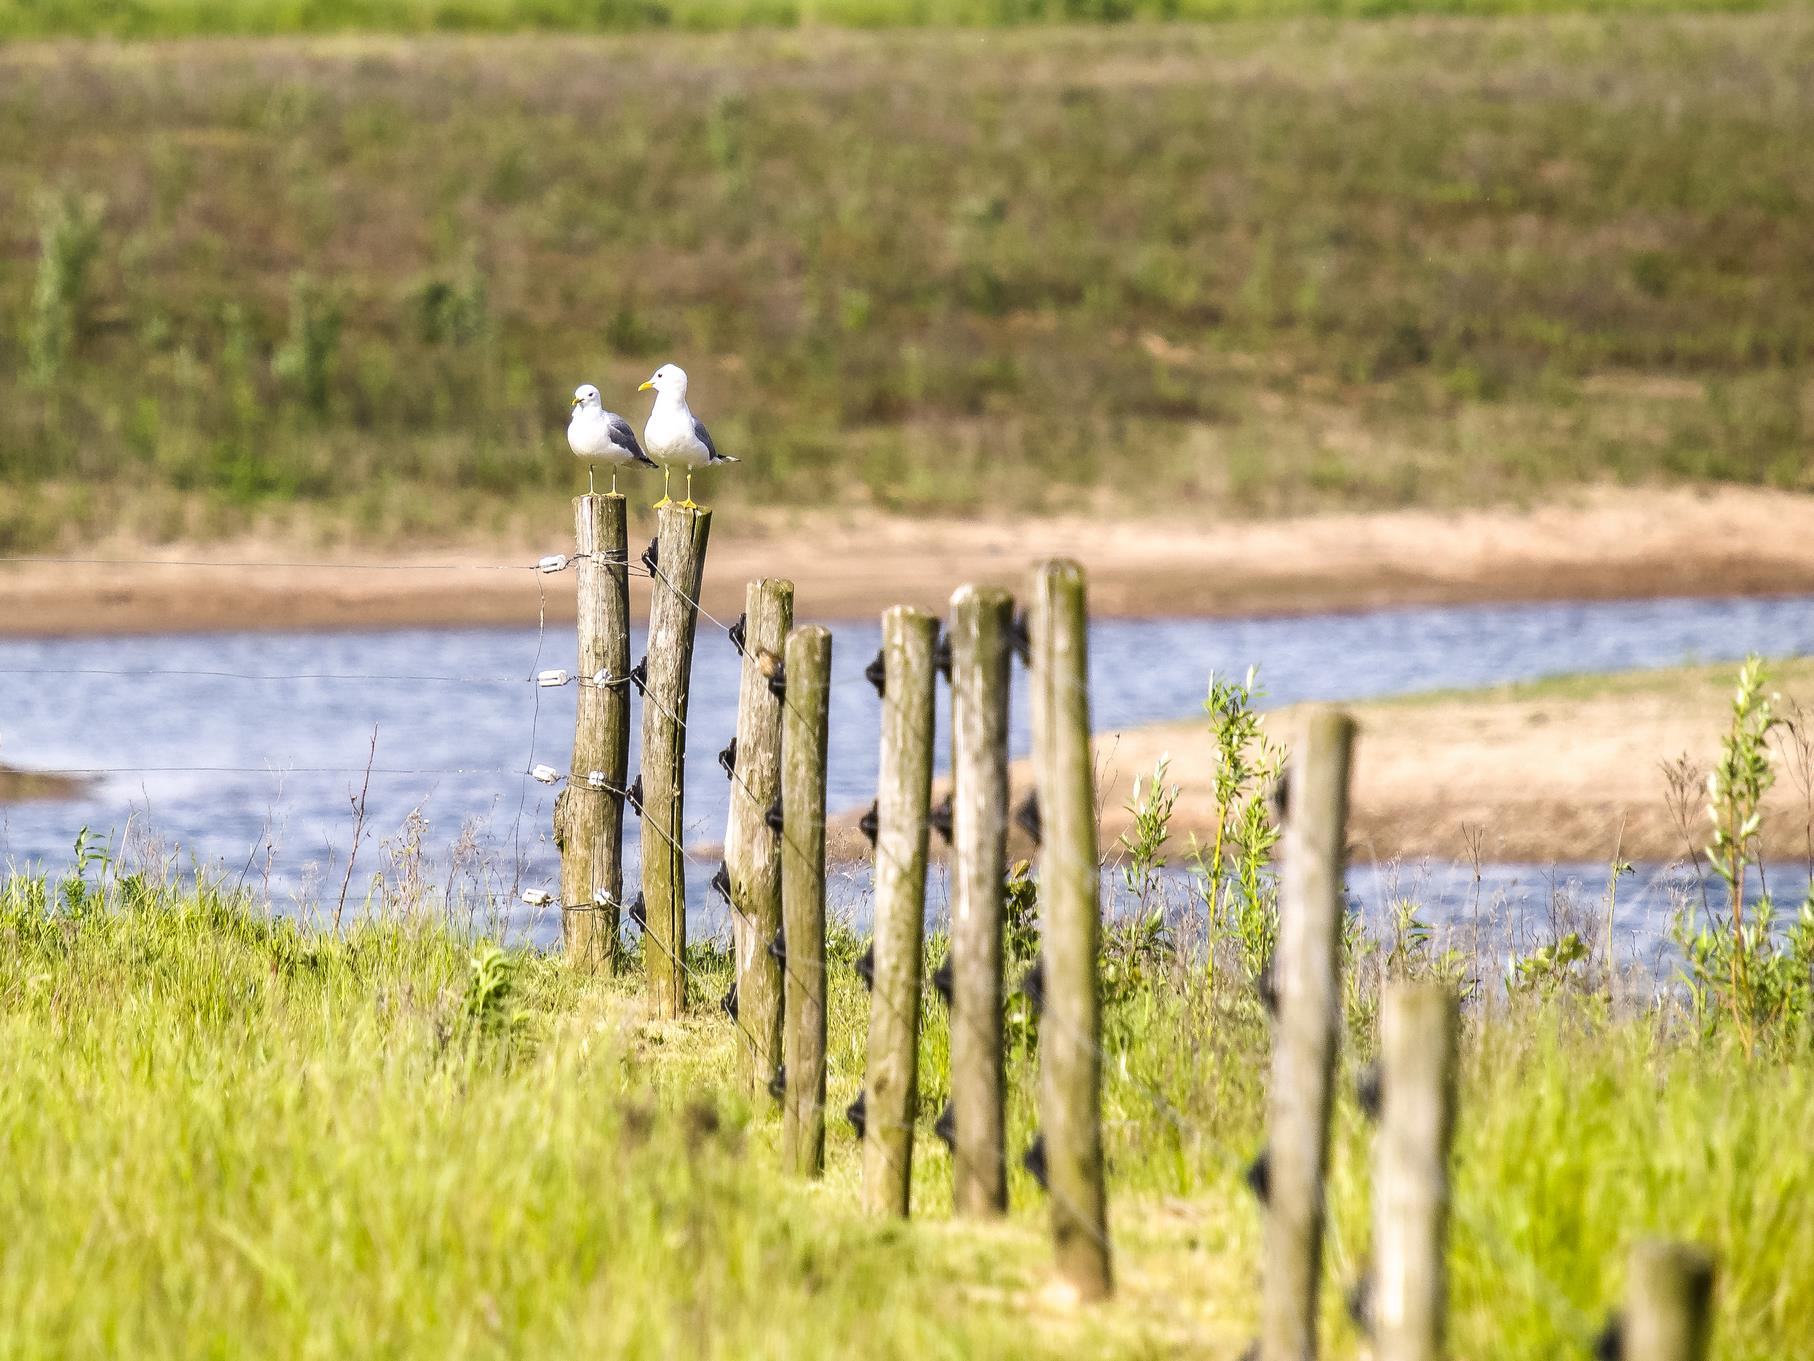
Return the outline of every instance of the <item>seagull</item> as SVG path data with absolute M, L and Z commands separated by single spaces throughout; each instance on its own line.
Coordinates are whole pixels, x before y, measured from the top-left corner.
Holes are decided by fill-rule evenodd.
M 622 417 L 603 408 L 599 391 L 589 383 L 576 388 L 571 404 L 573 412 L 567 432 L 571 451 L 588 465 L 589 493 L 593 490 L 592 475 L 594 465 L 601 462 L 610 465 L 613 471 L 612 495 L 617 494 L 617 472 L 624 467 L 656 467 L 642 450 L 629 423 Z
M 688 510 L 698 508 L 691 497 L 690 484 L 692 472 L 702 467 L 739 462 L 737 458 L 719 454 L 705 426 L 691 413 L 686 400 L 688 381 L 686 373 L 676 365 L 665 364 L 640 386 L 639 391 L 654 389 L 658 395 L 645 427 L 644 438 L 650 457 L 664 469 L 664 497 L 656 505 L 657 509 L 672 504 L 667 481 L 676 466 L 687 472 L 687 497 L 680 505 Z

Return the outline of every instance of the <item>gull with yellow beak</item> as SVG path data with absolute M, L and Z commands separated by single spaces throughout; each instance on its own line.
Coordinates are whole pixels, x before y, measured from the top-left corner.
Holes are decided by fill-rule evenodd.
M 685 469 L 687 477 L 687 497 L 680 505 L 688 510 L 698 508 L 691 496 L 691 475 L 699 468 L 740 461 L 718 452 L 706 427 L 691 413 L 686 400 L 688 384 L 687 374 L 677 366 L 667 363 L 657 370 L 638 390 L 656 390 L 658 396 L 644 429 L 644 444 L 650 458 L 664 470 L 664 497 L 656 505 L 657 509 L 672 504 L 668 482 L 675 467 Z
M 613 470 L 612 495 L 617 494 L 617 473 L 622 467 L 656 467 L 642 450 L 629 423 L 622 417 L 603 408 L 599 391 L 592 384 L 585 384 L 576 389 L 571 404 L 573 411 L 567 433 L 569 445 L 573 454 L 588 464 L 589 493 L 594 490 L 592 476 L 594 466 L 599 463 L 608 464 Z

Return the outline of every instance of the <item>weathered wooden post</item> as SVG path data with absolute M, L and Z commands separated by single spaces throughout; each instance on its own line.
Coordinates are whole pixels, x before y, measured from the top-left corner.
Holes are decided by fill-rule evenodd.
M 763 578 L 747 585 L 739 709 L 734 744 L 730 754 L 731 784 L 725 851 L 733 916 L 738 1014 L 746 1048 L 748 1084 L 752 1095 L 765 1091 L 782 1062 L 782 969 L 768 947 L 781 927 L 781 840 L 767 824 L 767 814 L 781 793 L 782 702 L 769 682 L 781 669 L 783 649 L 792 624 L 793 583 Z
M 685 946 L 684 766 L 688 692 L 699 597 L 712 512 L 671 506 L 660 509 L 642 712 L 641 777 L 643 783 L 641 856 L 647 935 L 654 948 L 645 951 L 651 1007 L 657 1017 L 676 1017 L 685 1010 Z
M 816 1178 L 823 1170 L 826 1078 L 825 943 L 825 811 L 829 673 L 832 641 L 830 631 L 820 626 L 801 626 L 789 633 L 784 652 L 781 867 L 785 962 L 784 1103 L 782 1133 L 783 1165 L 796 1174 Z
M 1308 714 L 1292 767 L 1283 841 L 1279 933 L 1274 964 L 1278 1001 L 1268 1106 L 1268 1185 L 1261 1306 L 1261 1361 L 1309 1361 L 1317 1352 L 1316 1315 L 1324 1221 L 1323 1184 L 1340 999 L 1338 968 L 1339 935 L 1344 903 L 1344 845 L 1353 721 L 1343 713 L 1319 708 Z
M 1620 1349 L 1621 1361 L 1704 1361 L 1710 1354 L 1714 1262 L 1702 1249 L 1686 1244 L 1652 1240 L 1637 1242 L 1631 1253 Z
M 554 808 L 554 836 L 561 855 L 561 894 L 564 953 L 572 964 L 589 970 L 616 966 L 622 882 L 622 839 L 629 728 L 629 636 L 626 498 L 617 494 L 580 496 L 574 501 L 577 567 L 578 690 L 576 723 L 570 777 Z
M 1031 706 L 1034 772 L 1043 822 L 1040 889 L 1044 934 L 1044 1003 L 1039 1036 L 1039 1104 L 1057 1264 L 1060 1274 L 1082 1299 L 1104 1299 L 1113 1289 L 1100 1124 L 1100 1004 L 1097 973 L 1100 930 L 1095 803 L 1088 700 L 1086 590 L 1082 568 L 1062 560 L 1045 563 L 1035 573 L 1031 615 Z
M 934 710 L 936 620 L 924 611 L 898 605 L 884 613 L 882 622 L 883 692 L 875 867 L 874 956 L 864 1092 L 867 1114 L 863 1159 L 863 1200 L 871 1213 L 905 1216 L 909 1211 L 914 1118 L 917 1106 L 917 1068 Z
M 1374 1263 L 1371 1302 L 1373 1340 L 1378 1361 L 1437 1361 L 1443 1355 L 1447 1293 L 1445 1245 L 1449 1202 L 1448 1162 L 1455 1116 L 1459 1005 L 1450 987 L 1401 983 L 1392 984 L 1384 995 L 1380 1026 L 1380 1123 L 1376 1141 L 1374 1189 Z
M 1012 599 L 1003 591 L 965 585 L 951 599 L 953 830 L 951 885 L 952 1000 L 950 1022 L 950 1060 L 954 1125 L 954 1194 L 959 1213 L 997 1215 L 1007 1210 L 1002 1005 L 1002 922 L 1009 790 L 1007 733 Z

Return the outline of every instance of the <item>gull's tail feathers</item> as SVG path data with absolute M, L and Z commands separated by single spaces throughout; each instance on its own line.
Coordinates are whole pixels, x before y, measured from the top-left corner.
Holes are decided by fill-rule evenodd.
M 713 457 L 708 461 L 712 464 L 729 463 L 737 463 L 741 461 L 739 457 L 720 454 L 714 452 Z

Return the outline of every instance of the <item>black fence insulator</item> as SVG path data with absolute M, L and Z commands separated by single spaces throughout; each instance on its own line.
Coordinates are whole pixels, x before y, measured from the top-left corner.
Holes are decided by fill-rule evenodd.
M 659 560 L 659 535 L 651 539 L 640 559 L 642 564 L 652 576 L 656 574 Z
M 953 992 L 953 966 L 951 957 L 948 953 L 945 958 L 933 972 L 931 980 L 935 991 L 948 1007 L 952 1004 Z
M 879 801 L 872 801 L 871 806 L 859 820 L 859 829 L 873 847 L 877 841 L 879 829 Z
M 727 862 L 721 860 L 720 864 L 710 882 L 710 887 L 721 895 L 728 905 L 732 903 L 731 882 Z
M 1028 616 L 1023 609 L 1013 615 L 1009 628 L 1009 643 L 1014 654 L 1025 665 L 1030 665 L 1030 636 Z
M 778 795 L 765 814 L 765 823 L 770 830 L 778 834 L 783 831 L 783 808 L 781 799 Z
M 1042 1191 L 1049 1189 L 1046 1150 L 1042 1134 L 1036 1134 L 1034 1139 L 1021 1158 L 1023 1168 L 1032 1176 Z
M 1382 1091 L 1382 1072 L 1378 1062 L 1374 1061 L 1363 1066 L 1356 1076 L 1355 1087 L 1357 1100 L 1364 1114 L 1371 1120 L 1377 1120 L 1380 1114 Z
M 1270 1180 L 1269 1150 L 1263 1148 L 1248 1165 L 1244 1173 L 1244 1179 L 1250 1190 L 1263 1205 L 1269 1202 Z
M 786 960 L 786 950 L 785 927 L 778 927 L 768 945 L 768 954 L 785 968 Z
M 770 693 L 778 699 L 785 700 L 786 694 L 786 677 L 784 664 L 778 657 L 774 662 L 772 668 L 767 676 L 767 687 Z
M 928 817 L 930 826 L 939 833 L 948 846 L 952 842 L 954 809 L 952 796 L 948 795 L 930 810 Z
M 855 1099 L 846 1108 L 845 1115 L 857 1138 L 862 1141 L 866 1135 L 866 1094 L 860 1090 Z
M 884 650 L 879 650 L 874 659 L 869 663 L 864 672 L 865 678 L 872 684 L 879 698 L 885 697 L 886 670 Z
M 1043 827 L 1040 809 L 1036 793 L 1030 791 L 1016 808 L 1014 814 L 1014 823 L 1027 834 L 1036 849 L 1042 844 Z
M 739 1016 L 739 998 L 738 985 L 734 982 L 720 1000 L 720 1007 L 733 1022 L 737 1021 Z
M 857 958 L 853 968 L 866 990 L 873 990 L 875 958 L 873 943 Z
M 1592 1353 L 1596 1361 L 1622 1361 L 1624 1351 L 1623 1338 L 1623 1318 L 1615 1312 L 1608 1319 L 1606 1323 L 1593 1342 Z
M 1021 980 L 1017 991 L 1026 998 L 1034 1015 L 1038 1016 L 1043 1013 L 1044 985 L 1043 956 L 1037 956 Z
M 727 744 L 718 754 L 718 762 L 728 778 L 734 779 L 737 753 L 737 740 L 734 735 Z
M 1345 1294 L 1344 1303 L 1350 1321 L 1361 1331 L 1369 1337 L 1374 1333 L 1373 1302 L 1374 1286 L 1371 1268 L 1363 1270 Z
M 739 614 L 738 618 L 727 631 L 729 639 L 739 656 L 744 655 L 747 635 L 747 611 Z
M 1278 1011 L 1278 997 L 1273 960 L 1270 954 L 1262 965 L 1261 969 L 1255 980 L 1256 990 L 1267 1012 L 1276 1018 Z
M 785 1098 L 786 1090 L 786 1071 L 785 1064 L 778 1066 L 768 1082 L 767 1089 L 773 1099 L 780 1101 Z
M 1267 793 L 1267 800 L 1275 822 L 1282 824 L 1288 815 L 1289 807 L 1289 769 L 1280 771 Z
M 625 795 L 626 800 L 635 810 L 640 817 L 642 813 L 644 792 L 642 777 L 640 771 L 636 778 L 626 790 Z
M 934 1133 L 948 1148 L 954 1150 L 956 1131 L 956 1116 L 954 1107 L 948 1103 L 936 1121 L 934 1127 Z
M 949 631 L 942 628 L 935 642 L 932 659 L 935 672 L 950 682 L 952 671 L 952 645 Z
M 647 657 L 645 656 L 630 671 L 629 678 L 639 694 L 646 694 L 647 668 Z
M 646 916 L 646 904 L 644 894 L 639 891 L 628 907 L 628 919 L 640 930 L 646 931 L 647 927 Z

